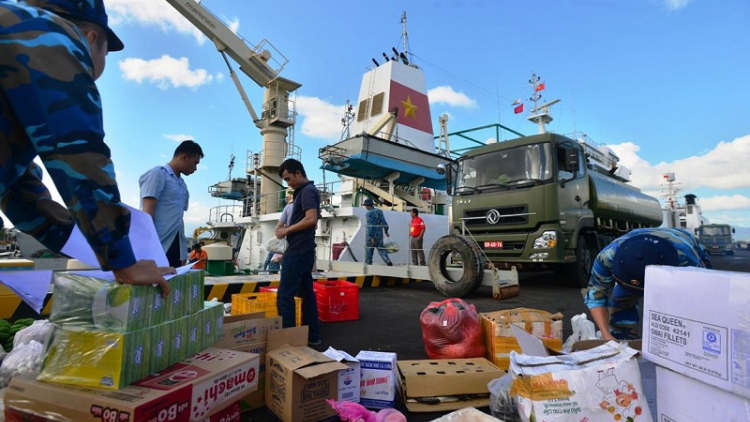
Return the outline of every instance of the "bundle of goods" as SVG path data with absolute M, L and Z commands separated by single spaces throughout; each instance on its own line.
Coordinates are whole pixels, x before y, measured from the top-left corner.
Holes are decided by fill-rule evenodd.
M 485 357 L 485 347 L 482 340 L 482 331 L 478 314 L 474 305 L 468 304 L 460 299 L 452 298 L 441 302 L 432 302 L 422 312 L 420 316 L 420 322 L 422 329 L 426 353 L 431 359 L 439 359 Z
M 521 351 L 520 347 L 512 330 L 511 325 L 519 327 L 541 340 L 547 348 L 559 352 L 562 347 L 562 321 L 563 315 L 559 313 L 555 314 L 540 310 L 525 308 L 512 309 L 480 314 L 482 329 L 488 352 L 489 359 L 501 369 L 508 369 L 510 360 L 510 352 L 515 351 Z

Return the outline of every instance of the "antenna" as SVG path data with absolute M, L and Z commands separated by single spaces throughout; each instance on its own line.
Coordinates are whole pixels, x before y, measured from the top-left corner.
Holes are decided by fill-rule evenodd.
M 404 56 L 408 58 L 409 52 L 408 40 L 407 25 L 407 20 L 406 13 L 407 12 L 403 11 L 401 20 L 402 26 L 403 47 L 403 52 Z M 408 59 L 403 62 L 408 65 Z
M 348 139 L 350 136 L 350 126 L 356 114 L 353 111 L 353 105 L 351 105 L 349 99 L 346 100 L 344 117 L 341 118 L 341 122 L 343 127 L 342 132 L 341 139 L 342 141 Z

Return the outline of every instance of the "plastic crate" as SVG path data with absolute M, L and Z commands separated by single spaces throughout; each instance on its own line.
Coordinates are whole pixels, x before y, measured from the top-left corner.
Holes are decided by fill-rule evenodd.
M 259 292 L 269 292 L 276 293 L 278 290 L 278 286 L 265 286 L 259 288 Z
M 317 300 L 319 319 L 324 322 L 346 321 L 359 319 L 359 287 L 357 284 L 341 280 L 333 281 L 320 281 L 313 284 Z
M 260 292 L 258 293 L 248 293 L 232 294 L 232 306 L 231 315 L 239 315 L 265 311 L 265 317 L 279 316 L 276 304 L 277 292 Z M 297 326 L 301 326 L 302 314 L 301 307 L 302 303 L 302 299 L 295 296 L 295 317 Z

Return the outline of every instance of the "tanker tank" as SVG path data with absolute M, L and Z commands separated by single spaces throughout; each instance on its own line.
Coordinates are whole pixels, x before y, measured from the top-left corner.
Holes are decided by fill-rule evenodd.
M 589 182 L 591 195 L 589 207 L 597 217 L 613 220 L 619 222 L 628 222 L 635 225 L 658 226 L 662 224 L 663 218 L 661 206 L 657 199 L 643 193 L 638 189 L 623 182 L 590 170 L 589 175 Z

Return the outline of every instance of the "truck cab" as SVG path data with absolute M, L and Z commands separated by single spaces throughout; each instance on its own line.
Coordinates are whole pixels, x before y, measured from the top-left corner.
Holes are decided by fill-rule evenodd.
M 695 230 L 698 237 L 710 254 L 719 255 L 734 255 L 734 246 L 732 236 L 733 233 L 735 233 L 735 229 L 726 224 L 709 224 L 705 225 L 702 225 Z

